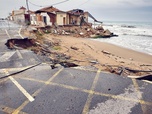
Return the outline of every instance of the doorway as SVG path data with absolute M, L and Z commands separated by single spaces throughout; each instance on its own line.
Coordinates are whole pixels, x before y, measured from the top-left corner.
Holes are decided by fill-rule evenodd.
M 43 16 L 44 23 L 47 25 L 47 20 L 46 16 Z
M 65 17 L 63 17 L 63 25 L 67 24 L 66 23 Z

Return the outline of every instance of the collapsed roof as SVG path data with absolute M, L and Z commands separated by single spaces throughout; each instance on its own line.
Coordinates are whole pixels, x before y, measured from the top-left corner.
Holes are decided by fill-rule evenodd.
M 74 10 L 67 11 L 67 13 L 75 15 L 80 15 L 84 13 L 84 11 L 80 9 L 72 9 Z
M 34 12 L 37 12 L 35 13 L 44 12 L 51 12 L 49 13 L 54 12 L 62 11 L 52 6 L 48 6 L 50 7 L 47 7 L 40 9 Z

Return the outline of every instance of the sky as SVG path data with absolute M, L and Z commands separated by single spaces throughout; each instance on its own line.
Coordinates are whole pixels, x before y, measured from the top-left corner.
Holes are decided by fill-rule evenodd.
M 148 22 L 152 22 L 152 0 L 28 0 L 29 2 L 29 9 L 35 11 L 44 7 L 53 5 L 55 7 L 61 10 L 66 11 L 77 8 L 82 9 L 91 13 L 97 20 L 102 21 L 136 21 L 143 22 L 141 21 Z M 22 6 L 26 7 L 26 0 L 0 0 L 0 17 L 7 17 L 12 10 L 16 10 L 20 8 Z M 60 3 L 61 4 L 56 4 L 56 3 Z

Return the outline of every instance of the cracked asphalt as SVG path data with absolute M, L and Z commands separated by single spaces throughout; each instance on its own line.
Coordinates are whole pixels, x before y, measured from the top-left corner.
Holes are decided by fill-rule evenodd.
M 1 21 L 0 26 L 2 26 L 0 30 L 0 114 L 88 114 L 151 114 L 152 110 L 152 90 L 152 82 L 133 79 L 112 74 L 102 71 L 102 69 L 97 69 L 90 67 L 83 67 L 81 66 L 73 68 L 68 68 L 60 67 L 53 69 L 47 63 L 42 63 L 34 53 L 30 51 L 26 50 L 10 50 L 4 45 L 7 40 L 8 39 L 16 37 L 21 38 L 19 32 L 20 26 L 12 24 L 8 29 L 7 22 Z

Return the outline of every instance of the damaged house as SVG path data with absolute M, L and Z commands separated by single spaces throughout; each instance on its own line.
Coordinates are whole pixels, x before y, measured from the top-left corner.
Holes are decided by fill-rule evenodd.
M 25 24 L 26 23 L 27 25 L 30 21 L 30 15 L 26 9 L 26 8 L 22 6 L 22 8 L 21 6 L 19 10 L 13 10 L 12 13 L 12 20 L 20 24 Z
M 76 25 L 82 25 L 83 22 L 88 23 L 88 12 L 84 12 L 83 10 L 79 9 L 74 9 L 72 10 L 71 10 L 67 12 L 69 15 L 69 24 Z
M 56 8 L 55 8 L 52 6 L 48 7 L 46 7 L 39 10 L 35 11 L 35 13 L 31 15 L 31 22 L 33 25 L 44 26 L 50 26 L 55 24 L 56 22 L 57 12 L 60 12 L 60 10 Z
M 84 10 L 79 9 L 75 9 L 65 12 L 67 11 L 63 11 L 56 8 L 52 6 L 48 7 L 46 7 L 36 11 L 32 14 L 31 15 L 31 23 L 32 25 L 43 26 L 41 27 L 48 26 L 57 25 L 61 26 L 66 25 L 91 25 L 91 23 L 88 23 L 88 18 L 90 15 L 90 13 L 86 12 L 82 11 Z

